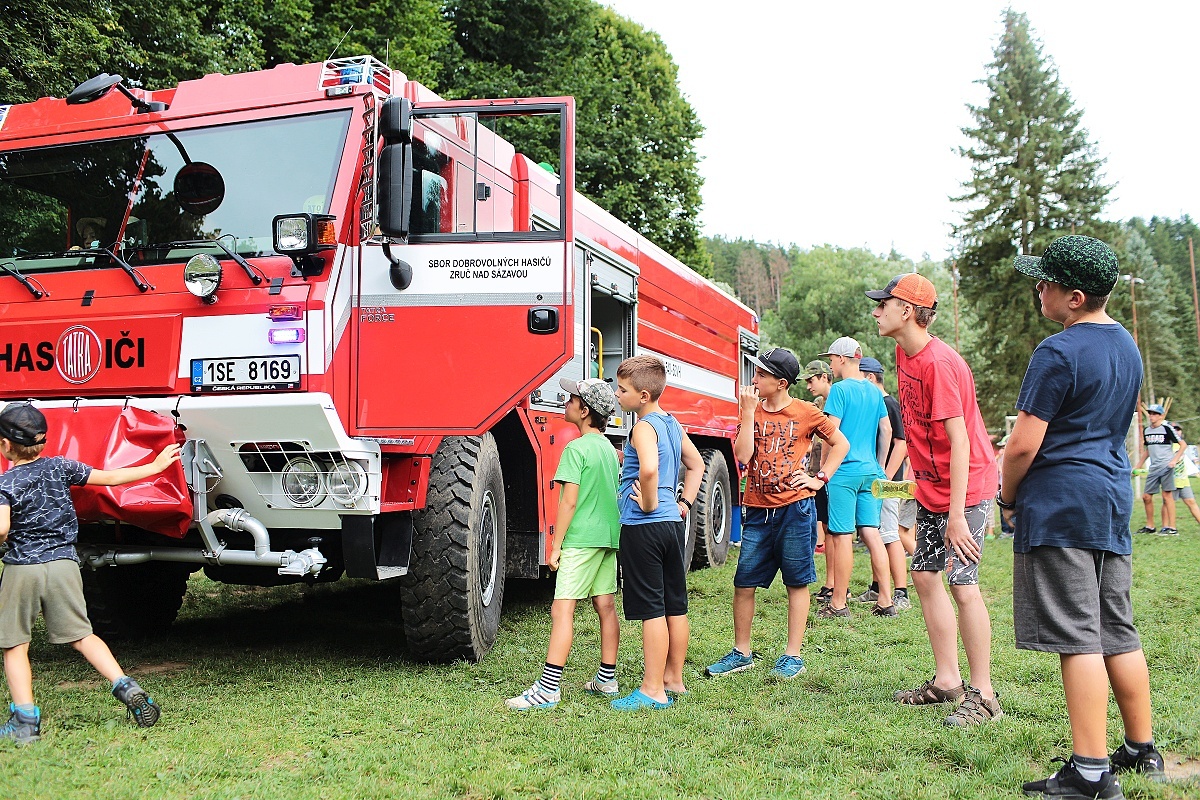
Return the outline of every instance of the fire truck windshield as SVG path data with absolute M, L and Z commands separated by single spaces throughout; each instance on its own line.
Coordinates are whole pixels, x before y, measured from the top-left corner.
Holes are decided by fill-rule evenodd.
M 229 248 L 243 257 L 273 253 L 271 223 L 275 215 L 296 212 L 328 213 L 351 114 L 348 110 L 312 115 L 194 129 L 129 138 L 94 141 L 0 153 L 0 258 L 19 260 L 22 273 L 111 265 L 109 259 L 93 250 L 108 247 L 134 264 L 186 260 L 193 251 L 154 244 L 221 237 Z

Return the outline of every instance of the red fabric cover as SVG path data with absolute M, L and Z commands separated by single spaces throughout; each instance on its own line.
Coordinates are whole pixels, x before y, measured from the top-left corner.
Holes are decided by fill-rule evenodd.
M 48 420 L 47 444 L 43 456 L 62 455 L 100 469 L 113 469 L 149 463 L 164 448 L 172 443 L 183 443 L 186 435 L 172 420 L 158 413 L 133 407 L 96 406 L 77 408 L 42 408 Z M 154 478 L 114 487 L 94 486 L 72 487 L 72 497 L 78 517 L 83 522 L 111 518 L 173 538 L 184 538 L 191 523 L 193 506 L 181 464 L 177 462 Z

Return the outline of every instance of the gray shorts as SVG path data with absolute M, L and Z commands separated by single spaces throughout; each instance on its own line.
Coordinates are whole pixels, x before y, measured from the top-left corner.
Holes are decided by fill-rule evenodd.
M 1140 650 L 1141 642 L 1132 621 L 1131 589 L 1131 556 L 1097 550 L 1040 546 L 1027 553 L 1014 553 L 1013 603 L 1017 648 L 1065 654 L 1099 654 L 1110 656 Z
M 896 498 L 888 498 L 883 500 L 881 509 L 879 531 L 884 545 L 899 541 L 899 513 L 900 499 Z
M 1160 492 L 1171 492 L 1175 491 L 1174 473 L 1173 468 L 1168 467 L 1156 472 L 1147 475 L 1144 493 L 1149 495 L 1156 494 Z
M 48 640 L 55 644 L 71 643 L 83 639 L 93 632 L 87 615 L 79 563 L 68 559 L 60 559 L 48 563 L 29 565 L 5 565 L 0 580 L 0 649 L 8 649 L 31 641 L 33 627 L 40 612 L 45 618 Z
M 1181 500 L 1194 499 L 1194 492 L 1189 482 L 1175 489 L 1175 498 Z
M 918 504 L 916 519 L 916 544 L 910 567 L 913 572 L 947 572 L 950 585 L 978 585 L 978 563 L 960 561 L 952 557 L 948 551 L 945 536 L 949 513 L 932 512 Z M 991 512 L 991 501 L 987 500 L 965 509 L 966 521 L 971 535 L 978 546 L 982 557 L 987 519 Z
M 917 510 L 917 501 L 910 499 L 900 500 L 898 512 L 898 522 L 899 526 L 911 530 L 915 527 L 915 523 Z

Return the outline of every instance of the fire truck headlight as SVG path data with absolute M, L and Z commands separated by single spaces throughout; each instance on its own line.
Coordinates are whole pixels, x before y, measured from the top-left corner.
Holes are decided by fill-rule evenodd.
M 309 251 L 308 221 L 303 215 L 294 217 L 279 217 L 275 218 L 274 235 L 274 246 L 277 252 L 286 254 L 296 252 L 303 253 Z
M 322 474 L 317 465 L 308 457 L 299 457 L 289 460 L 280 473 L 282 491 L 289 502 L 298 507 L 311 507 L 317 505 L 325 496 Z
M 345 506 L 351 507 L 365 494 L 367 487 L 367 477 L 364 468 L 355 461 L 345 461 L 334 466 L 330 472 L 328 482 L 329 493 L 335 501 Z
M 215 294 L 221 284 L 222 270 L 221 264 L 213 256 L 206 254 L 198 254 L 191 257 L 184 267 L 183 277 L 185 285 L 190 293 L 210 303 L 215 301 Z

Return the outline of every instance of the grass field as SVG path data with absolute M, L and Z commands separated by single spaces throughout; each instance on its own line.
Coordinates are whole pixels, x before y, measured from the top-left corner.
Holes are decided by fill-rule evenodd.
M 761 594 L 753 644 L 765 657 L 753 671 L 718 681 L 700 678 L 701 669 L 731 648 L 731 564 L 691 576 L 690 695 L 668 711 L 622 715 L 579 688 L 597 666 L 598 638 L 591 608 L 578 612 L 576 648 L 564 678 L 564 700 L 554 712 L 507 713 L 502 700 L 528 686 L 544 658 L 548 629 L 549 585 L 510 583 L 499 644 L 483 663 L 428 667 L 406 661 L 392 586 L 345 583 L 315 588 L 248 589 L 193 578 L 180 620 L 169 637 L 114 646 L 118 658 L 164 706 L 164 718 L 154 729 L 136 729 L 85 662 L 68 648 L 49 646 L 40 632 L 34 643 L 35 688 L 44 716 L 43 741 L 28 747 L 0 746 L 0 785 L 10 798 L 569 798 L 978 798 L 1019 796 L 1020 782 L 1048 774 L 1050 757 L 1071 752 L 1056 657 L 1014 649 L 1011 618 L 1011 545 L 989 541 L 981 574 L 994 625 L 994 678 L 1007 716 L 969 732 L 942 728 L 946 708 L 901 708 L 890 701 L 893 690 L 915 686 L 932 674 L 932 660 L 917 607 L 893 621 L 869 616 L 868 606 L 856 606 L 854 620 L 811 624 L 804 652 L 809 672 L 790 682 L 771 681 L 767 671 L 784 644 L 784 590 L 780 584 Z M 1195 773 L 1200 752 L 1200 529 L 1187 519 L 1178 538 L 1136 537 L 1134 609 L 1150 664 L 1157 740 L 1177 771 Z M 1200 798 L 1200 778 L 1156 785 L 1132 776 L 1122 781 L 1130 798 Z M 624 624 L 618 676 L 627 683 L 640 680 L 640 643 L 635 626 Z M 859 554 L 853 586 L 860 591 L 869 566 Z M 1120 718 L 1110 705 L 1110 743 L 1119 742 Z

